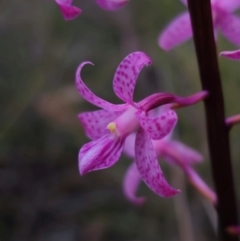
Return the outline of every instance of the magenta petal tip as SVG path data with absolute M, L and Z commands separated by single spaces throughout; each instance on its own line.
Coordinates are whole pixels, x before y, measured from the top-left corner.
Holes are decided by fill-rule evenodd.
M 146 200 L 146 198 L 144 197 L 140 197 L 136 195 L 137 190 L 141 181 L 141 177 L 139 173 L 136 165 L 134 161 L 129 167 L 127 171 L 123 180 L 123 190 L 126 197 L 126 198 L 134 204 L 137 205 L 142 205 Z
M 79 16 L 81 14 L 82 10 L 79 8 L 71 5 L 72 1 L 60 0 L 55 0 L 55 1 L 58 5 L 63 16 L 65 20 L 70 21 L 68 20 L 72 20 Z
M 123 7 L 129 0 L 96 0 L 96 3 L 103 9 L 109 11 L 115 11 Z
M 144 204 L 146 200 L 146 198 L 144 197 L 139 197 L 134 200 L 131 201 L 136 205 L 140 205 L 139 206 Z
M 89 172 L 91 171 L 86 169 L 80 168 L 79 171 L 80 175 L 83 176 Z
M 224 51 L 219 54 L 219 56 L 223 56 L 230 59 L 235 60 L 240 60 L 240 48 L 239 50 L 231 51 Z

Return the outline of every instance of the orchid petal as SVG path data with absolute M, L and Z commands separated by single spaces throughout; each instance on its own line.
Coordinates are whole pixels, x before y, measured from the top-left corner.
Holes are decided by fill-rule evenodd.
M 85 112 L 78 115 L 78 117 L 81 122 L 82 123 L 87 136 L 91 139 L 96 139 L 108 134 L 109 134 L 109 131 L 106 126 L 124 112 L 116 112 L 104 110 L 96 110 L 98 111 L 89 112 Z
M 96 0 L 96 2 L 102 9 L 110 11 L 114 11 L 117 10 L 122 7 L 126 4 L 127 4 L 129 0 Z
M 187 0 L 179 0 L 186 6 L 187 6 Z
M 54 1 L 58 4 L 68 5 L 72 5 L 73 0 L 56 0 Z
M 240 18 L 226 12 L 224 12 L 223 14 L 222 12 L 221 18 L 218 19 L 217 23 L 219 28 L 224 36 L 230 41 L 238 46 L 240 46 L 240 27 L 239 29 L 240 23 Z
M 223 56 L 233 60 L 240 60 L 240 48 L 239 50 L 231 51 L 224 51 L 220 53 L 220 56 Z
M 217 202 L 217 197 L 215 193 L 203 180 L 194 169 L 188 166 L 185 170 L 185 174 L 186 174 L 189 181 L 201 194 L 209 200 L 212 202 L 210 203 L 216 204 Z
M 83 175 L 91 171 L 93 171 L 103 169 L 110 167 L 116 163 L 120 157 L 122 152 L 124 139 L 122 138 L 117 138 L 114 136 L 110 134 L 111 135 L 106 135 L 102 137 L 101 138 L 90 142 L 86 144 L 80 149 L 79 156 L 79 170 L 81 175 Z
M 240 7 L 240 1 L 238 0 L 217 0 L 216 3 L 219 8 L 223 9 L 228 12 L 232 12 L 236 10 Z
M 136 159 L 136 164 L 138 168 L 140 174 L 143 180 L 147 185 L 152 190 L 159 195 L 163 197 L 170 197 L 180 192 L 179 190 L 176 190 L 171 187 L 167 182 L 159 165 L 158 162 L 156 155 L 154 151 L 153 146 L 149 137 L 142 128 L 140 128 L 137 134 L 136 138 L 135 151 Z
M 144 203 L 145 202 L 145 198 L 143 197 L 138 197 L 136 196 L 136 192 L 138 188 L 141 181 L 141 177 L 139 173 L 136 165 L 135 162 L 133 162 L 128 169 L 123 180 L 123 187 L 124 193 L 127 199 L 137 205 L 140 205 Z
M 139 123 L 142 127 L 153 140 L 158 140 L 163 138 L 169 134 L 177 123 L 177 116 L 175 112 L 171 110 L 168 111 L 157 117 L 148 117 L 145 112 L 142 112 L 138 115 Z
M 177 17 L 163 30 L 158 39 L 158 43 L 161 48 L 166 51 L 167 51 L 173 48 L 189 39 L 192 35 L 192 31 L 189 13 L 185 12 Z
M 55 1 L 58 5 L 65 20 L 72 20 L 81 14 L 82 10 L 80 8 L 73 6 L 71 6 L 72 2 L 72 0 L 55 0 Z
M 117 96 L 125 102 L 134 106 L 136 105 L 133 102 L 133 95 L 136 82 L 138 76 L 143 67 L 147 65 L 151 64 L 151 60 L 145 53 L 141 52 L 134 52 L 129 55 L 122 61 L 118 67 L 114 76 L 113 83 L 113 89 Z
M 132 158 L 136 157 L 135 156 L 135 142 L 136 134 L 134 133 L 132 134 L 130 134 L 125 140 L 124 147 L 123 151 L 124 149 L 125 154 Z
M 159 148 L 161 150 L 162 154 L 167 161 L 172 164 L 176 164 L 182 168 L 184 168 L 187 166 L 197 163 L 201 162 L 203 159 L 202 155 L 198 152 L 191 148 L 178 141 L 166 141 L 164 142 L 155 144 L 156 152 Z
M 190 164 L 198 163 L 203 161 L 203 157 L 202 154 L 190 147 L 178 141 L 171 141 L 170 143 L 170 147 L 174 149 L 178 152 L 188 165 Z
M 84 65 L 88 64 L 92 64 L 93 66 L 93 63 L 89 62 L 82 62 L 78 67 L 76 73 L 76 85 L 78 90 L 82 97 L 92 104 L 109 111 L 121 111 L 126 109 L 126 104 L 116 105 L 108 102 L 100 98 L 91 92 L 89 88 L 85 85 L 81 78 L 80 74 L 82 69 Z

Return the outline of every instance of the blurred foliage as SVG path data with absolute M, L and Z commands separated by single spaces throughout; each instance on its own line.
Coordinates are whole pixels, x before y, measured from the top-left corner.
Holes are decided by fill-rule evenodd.
M 113 102 L 119 102 L 112 89 L 112 77 L 117 66 L 126 55 L 137 50 L 145 51 L 153 60 L 152 66 L 145 68 L 140 75 L 135 92 L 135 100 L 139 100 L 156 90 L 176 93 L 181 96 L 186 96 L 200 90 L 200 84 L 194 49 L 192 40 L 167 53 L 161 50 L 157 44 L 157 38 L 159 33 L 169 21 L 185 8 L 178 0 L 149 1 L 145 0 L 133 0 L 125 7 L 117 12 L 106 12 L 100 9 L 93 0 L 86 1 L 76 0 L 75 3 L 83 9 L 82 15 L 74 21 L 65 22 L 62 17 L 54 1 L 34 0 L 10 1 L 2 0 L 0 4 L 1 13 L 0 18 L 0 114 L 0 240 L 8 241 L 80 241 L 171 241 L 178 240 L 185 241 L 216 240 L 215 228 L 216 224 L 214 209 L 186 181 L 180 170 L 168 166 L 161 162 L 167 178 L 173 186 L 182 189 L 182 193 L 175 198 L 163 199 L 151 192 L 144 184 L 138 192 L 147 197 L 147 203 L 140 207 L 136 207 L 127 201 L 123 195 L 121 185 L 124 173 L 131 160 L 123 157 L 113 168 L 91 173 L 83 177 L 79 176 L 77 158 L 79 149 L 87 140 L 77 118 L 79 112 L 95 108 L 81 98 L 75 87 L 74 78 L 75 70 L 79 63 L 85 60 L 91 61 L 96 65 L 84 67 L 83 78 L 89 87 L 99 96 Z M 176 134 L 177 138 L 203 153 L 206 161 L 196 167 L 204 179 L 212 186 L 211 173 L 207 149 L 203 104 L 178 110 L 179 118 Z M 219 59 L 226 103 L 226 115 L 238 113 L 240 100 L 240 78 L 239 63 L 224 59 Z M 240 137 L 240 127 L 235 127 L 231 134 L 236 186 L 240 183 L 239 171 Z M 218 42 L 218 51 L 235 49 L 219 35 Z

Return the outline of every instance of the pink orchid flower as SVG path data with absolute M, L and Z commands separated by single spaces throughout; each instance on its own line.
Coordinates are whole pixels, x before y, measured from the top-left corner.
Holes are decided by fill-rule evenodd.
M 214 30 L 216 31 L 217 29 L 231 42 L 240 47 L 240 18 L 231 13 L 240 7 L 240 0 L 211 0 L 212 11 Z M 192 31 L 189 13 L 188 12 L 184 12 L 174 19 L 162 32 L 159 36 L 158 41 L 159 46 L 163 49 L 167 51 L 175 47 L 189 39 L 192 35 Z M 187 5 L 187 0 L 180 0 L 186 5 Z
M 240 60 L 240 48 L 239 50 L 231 51 L 224 51 L 220 53 L 220 56 L 223 56 L 230 59 L 235 60 Z
M 191 166 L 202 161 L 202 155 L 193 149 L 178 141 L 171 140 L 171 134 L 170 134 L 164 138 L 160 140 L 152 140 L 152 144 L 154 149 L 156 153 L 159 158 L 164 158 L 169 164 L 173 164 L 179 166 L 183 170 L 191 184 L 207 198 L 216 204 L 216 195 L 204 182 L 194 170 Z M 145 197 L 139 197 L 135 195 L 142 179 L 138 167 L 140 158 L 138 151 L 135 149 L 136 135 L 132 134 L 126 138 L 124 149 L 125 153 L 130 157 L 136 159 L 129 167 L 126 172 L 125 176 L 123 180 L 123 190 L 125 195 L 128 200 L 137 205 L 143 204 L 145 201 Z
M 159 195 L 165 197 L 170 197 L 180 192 L 172 188 L 166 181 L 158 163 L 151 139 L 161 139 L 171 132 L 177 121 L 177 115 L 173 110 L 169 110 L 156 117 L 149 117 L 146 108 L 150 102 L 154 104 L 154 100 L 157 96 L 156 94 L 146 98 L 138 103 L 133 102 L 133 95 L 136 82 L 138 75 L 143 67 L 151 63 L 151 59 L 143 52 L 134 52 L 126 57 L 120 64 L 117 69 L 113 79 L 113 87 L 115 94 L 126 104 L 115 105 L 103 100 L 92 93 L 83 82 L 80 76 L 80 73 L 84 65 L 92 63 L 86 62 L 79 65 L 76 74 L 76 83 L 78 91 L 86 100 L 102 109 L 97 111 L 81 113 L 79 118 L 84 127 L 86 133 L 93 141 L 86 144 L 80 149 L 79 156 L 79 169 L 81 175 L 91 171 L 103 169 L 110 167 L 116 163 L 120 157 L 123 150 L 125 140 L 127 136 L 136 131 L 137 131 L 136 144 L 135 148 L 139 155 L 139 172 L 145 182 L 151 189 Z
M 72 20 L 79 16 L 81 14 L 82 10 L 80 8 L 73 6 L 72 5 L 73 0 L 55 0 L 55 1 L 58 5 L 63 16 L 65 20 Z
M 120 8 L 121 8 L 128 3 L 129 0 L 96 0 L 96 2 L 102 9 L 110 11 L 114 11 L 119 9 Z

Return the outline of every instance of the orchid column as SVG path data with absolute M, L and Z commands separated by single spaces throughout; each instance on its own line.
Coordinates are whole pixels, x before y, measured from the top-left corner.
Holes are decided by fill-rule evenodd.
M 212 18 L 210 0 L 188 0 L 188 4 L 191 20 L 196 51 L 198 62 L 201 81 L 203 89 L 209 91 L 209 97 L 205 101 L 205 105 L 209 150 L 212 168 L 212 172 L 218 200 L 216 207 L 218 214 L 220 236 L 222 241 L 235 241 L 239 239 L 236 236 L 232 236 L 226 232 L 226 228 L 231 225 L 238 225 L 237 212 L 234 189 L 230 153 L 228 127 L 225 123 L 224 103 L 220 75 L 218 67 L 216 49 L 213 30 Z

